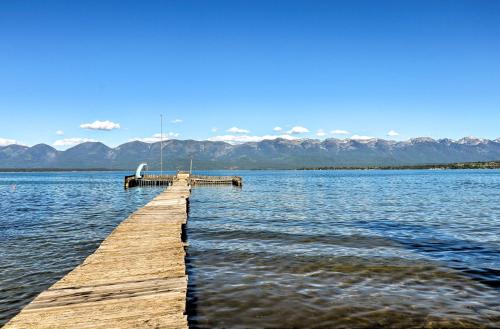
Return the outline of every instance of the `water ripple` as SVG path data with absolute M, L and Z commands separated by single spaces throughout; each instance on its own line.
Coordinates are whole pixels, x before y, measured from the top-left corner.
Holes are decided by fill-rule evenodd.
M 343 328 L 500 327 L 500 170 L 484 171 L 346 171 L 330 172 L 270 171 L 229 173 L 243 175 L 245 184 L 243 189 L 202 187 L 193 190 L 188 227 L 189 246 L 187 261 L 189 275 L 188 318 L 192 327 L 330 327 Z M 159 190 L 151 188 L 122 190 L 123 173 L 17 173 L 0 175 L 0 258 L 0 325 L 38 294 L 77 265 L 96 248 L 111 230 L 131 212 L 151 199 Z
M 193 191 L 188 229 L 189 249 L 188 263 L 189 279 L 189 321 L 193 327 L 226 327 L 237 328 L 260 327 L 411 328 L 433 327 L 446 328 L 466 327 L 471 328 L 500 326 L 500 224 L 500 209 L 497 205 L 500 198 L 500 171 L 387 171 L 293 172 L 243 172 L 245 184 L 243 189 L 197 189 Z

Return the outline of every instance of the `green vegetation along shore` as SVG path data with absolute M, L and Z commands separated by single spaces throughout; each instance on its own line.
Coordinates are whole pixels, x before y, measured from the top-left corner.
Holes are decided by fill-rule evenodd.
M 486 162 L 468 162 L 460 163 L 438 164 L 407 165 L 389 166 L 351 166 L 329 167 L 316 167 L 302 168 L 299 170 L 378 170 L 407 170 L 416 169 L 431 170 L 460 169 L 500 169 L 500 161 L 490 161 Z

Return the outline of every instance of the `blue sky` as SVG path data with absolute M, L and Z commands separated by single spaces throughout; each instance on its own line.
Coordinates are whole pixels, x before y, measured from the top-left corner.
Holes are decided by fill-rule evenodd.
M 96 140 L 114 146 L 137 138 L 150 141 L 160 132 L 159 115 L 164 114 L 166 130 L 174 137 L 182 139 L 253 140 L 281 135 L 296 138 L 315 138 L 367 136 L 402 140 L 420 136 L 458 138 L 471 135 L 486 138 L 500 138 L 500 1 L 156 1 L 4 1 L 0 2 L 0 113 L 3 119 L 0 131 L 0 143 L 16 142 L 31 145 L 42 142 L 64 149 L 83 140 Z

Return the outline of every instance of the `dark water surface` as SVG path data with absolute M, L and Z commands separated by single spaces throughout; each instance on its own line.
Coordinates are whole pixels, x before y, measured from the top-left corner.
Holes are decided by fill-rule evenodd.
M 200 327 L 319 327 L 329 328 L 422 327 L 500 327 L 500 171 L 323 171 L 311 172 L 244 172 L 244 188 L 198 188 L 193 190 L 188 228 L 189 250 L 189 319 L 191 324 Z
M 472 171 L 282 171 L 230 172 L 244 177 L 244 189 L 228 187 L 201 187 L 193 190 L 188 224 L 189 320 L 192 327 L 336 327 L 340 328 L 407 327 L 500 327 L 500 170 Z M 0 325 L 38 294 L 81 262 L 127 215 L 153 198 L 161 190 L 153 188 L 122 190 L 123 173 L 0 173 Z

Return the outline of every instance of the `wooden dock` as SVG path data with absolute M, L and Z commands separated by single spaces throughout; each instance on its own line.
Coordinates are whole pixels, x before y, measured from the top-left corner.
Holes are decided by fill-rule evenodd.
M 131 175 L 125 176 L 124 185 L 125 189 L 136 187 L 161 186 L 168 186 L 172 185 L 174 179 L 175 179 L 176 175 L 151 175 L 149 174 L 137 179 L 135 175 Z
M 119 225 L 85 261 L 37 297 L 16 316 L 7 323 L 4 328 L 149 328 L 187 328 L 186 304 L 187 278 L 185 264 L 185 244 L 182 240 L 184 226 L 187 220 L 187 211 L 191 187 L 189 173 L 179 173 L 174 177 L 169 187 L 146 205 L 132 214 Z
M 167 186 L 171 185 L 173 181 L 176 177 L 176 175 L 156 175 L 146 174 L 139 178 L 134 175 L 125 176 L 124 182 L 124 186 L 126 189 L 134 187 L 144 187 Z M 242 178 L 238 176 L 215 176 L 193 175 L 189 174 L 189 184 L 193 186 L 200 185 L 230 185 L 240 187 L 242 187 L 243 183 Z
M 241 177 L 237 176 L 212 176 L 194 175 L 190 175 L 190 182 L 192 186 L 201 185 L 230 185 L 240 187 L 242 187 L 243 181 Z

